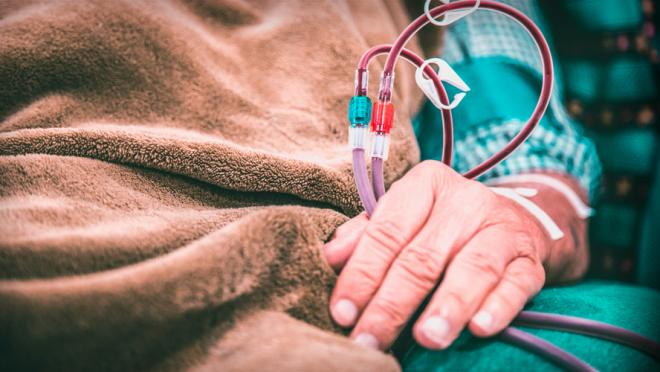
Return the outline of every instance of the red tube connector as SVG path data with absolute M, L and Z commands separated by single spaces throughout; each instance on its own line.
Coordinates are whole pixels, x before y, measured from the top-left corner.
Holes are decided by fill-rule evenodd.
M 386 102 L 378 101 L 373 104 L 372 116 L 371 123 L 371 130 L 373 133 L 384 134 L 389 134 L 393 125 L 394 113 L 394 105 L 390 102 Z

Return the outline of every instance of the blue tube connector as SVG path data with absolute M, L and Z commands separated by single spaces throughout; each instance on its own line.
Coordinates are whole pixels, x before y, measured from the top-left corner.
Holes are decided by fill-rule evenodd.
M 372 102 L 369 97 L 365 96 L 353 96 L 349 102 L 348 113 L 348 119 L 351 127 L 364 126 L 368 126 L 371 120 Z
M 350 124 L 349 129 L 349 147 L 353 149 L 360 149 L 364 150 L 368 147 L 369 137 L 369 126 L 372 114 L 372 102 L 368 96 L 353 96 L 349 102 L 348 111 L 348 119 Z

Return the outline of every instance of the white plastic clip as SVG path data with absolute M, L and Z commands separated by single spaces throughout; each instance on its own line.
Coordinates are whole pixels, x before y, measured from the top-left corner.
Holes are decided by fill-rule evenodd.
M 432 17 L 430 13 L 430 2 L 433 0 L 425 0 L 424 12 L 430 22 L 438 26 L 447 26 L 472 13 L 477 10 L 480 4 L 480 0 L 477 0 L 472 8 L 468 9 L 464 9 L 456 10 L 446 13 L 441 20 L 437 20 Z M 450 0 L 438 0 L 444 4 L 447 4 L 451 2 Z
M 458 105 L 470 90 L 469 86 L 463 81 L 447 62 L 440 58 L 432 58 L 425 61 L 416 71 L 415 77 L 417 84 L 433 104 L 440 109 L 444 109 L 451 110 L 458 106 Z M 437 74 L 439 79 L 443 82 L 446 82 L 458 89 L 462 92 L 454 95 L 452 102 L 448 105 L 443 104 L 440 100 L 439 94 L 432 80 L 425 77 L 423 71 L 430 64 L 435 64 L 438 68 Z

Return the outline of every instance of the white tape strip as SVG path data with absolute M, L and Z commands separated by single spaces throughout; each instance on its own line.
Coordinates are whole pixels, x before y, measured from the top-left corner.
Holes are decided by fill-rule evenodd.
M 551 217 L 536 204 L 520 195 L 516 190 L 516 189 L 500 187 L 489 187 L 492 191 L 513 201 L 519 204 L 532 214 L 543 226 L 550 236 L 552 240 L 558 240 L 564 237 L 564 234 Z
M 523 174 L 519 175 L 504 176 L 490 179 L 483 183 L 489 186 L 496 186 L 513 183 L 533 183 L 540 184 L 549 187 L 562 194 L 568 201 L 574 209 L 576 213 L 580 218 L 585 219 L 593 215 L 594 211 L 589 206 L 582 202 L 581 198 L 576 194 L 574 190 L 560 180 L 546 175 L 538 174 Z

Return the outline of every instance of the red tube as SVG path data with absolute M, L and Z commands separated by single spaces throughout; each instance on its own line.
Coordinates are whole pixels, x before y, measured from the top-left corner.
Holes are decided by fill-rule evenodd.
M 515 9 L 502 4 L 487 0 L 481 0 L 480 8 L 495 10 L 514 18 L 530 32 L 540 51 L 543 67 L 543 81 L 540 98 L 528 122 L 518 135 L 503 149 L 481 164 L 466 173 L 464 177 L 473 178 L 489 169 L 505 158 L 521 144 L 538 124 L 549 103 L 553 82 L 553 68 L 549 48 L 539 29 L 523 14 Z M 565 330 L 609 339 L 638 348 L 658 359 L 658 344 L 635 333 L 609 325 L 584 319 L 522 311 L 514 322 L 523 325 Z M 420 58 L 403 48 L 409 39 L 422 27 L 429 22 L 425 15 L 415 20 L 399 37 L 393 47 L 385 46 L 374 47 L 365 53 L 361 58 L 358 70 L 358 85 L 356 85 L 356 95 L 366 95 L 367 87 L 361 85 L 361 74 L 366 72 L 369 61 L 375 56 L 390 50 L 383 75 L 391 75 L 397 58 L 401 55 L 419 67 L 423 62 Z M 536 352 L 563 367 L 576 370 L 593 371 L 594 369 L 574 356 L 541 339 L 512 327 L 508 327 L 499 334 L 503 340 Z M 384 193 L 382 159 L 374 159 L 373 188 L 369 186 L 363 150 L 354 150 L 353 154 L 355 182 L 368 215 L 372 214 L 375 208 L 374 189 L 378 195 Z M 459 9 L 470 8 L 475 5 L 476 0 L 467 0 L 450 3 L 433 9 L 429 12 L 432 17 L 437 17 L 448 11 Z M 446 92 L 432 68 L 427 67 L 424 71 L 433 81 L 443 103 L 447 104 L 448 100 Z M 447 110 L 443 110 L 443 121 L 445 132 L 445 141 L 452 138 L 451 113 Z M 391 91 L 380 91 L 379 96 L 380 101 L 389 102 Z M 451 159 L 451 141 L 448 146 L 444 146 L 443 159 Z
M 475 178 L 496 165 L 507 157 L 521 144 L 526 140 L 538 124 L 546 110 L 550 100 L 554 77 L 553 72 L 553 65 L 549 47 L 540 30 L 529 18 L 515 8 L 491 0 L 482 0 L 478 9 L 488 9 L 502 13 L 514 19 L 527 29 L 539 49 L 543 67 L 543 79 L 540 97 L 530 118 L 523 128 L 511 141 L 508 145 L 485 161 L 463 175 L 468 178 Z M 393 73 L 395 64 L 405 45 L 412 37 L 416 33 L 430 21 L 426 15 L 422 15 L 412 22 L 400 35 L 393 45 L 388 56 L 383 73 L 385 75 Z M 472 8 L 475 4 L 476 0 L 466 0 L 453 2 L 431 9 L 429 14 L 435 18 L 449 11 Z M 380 91 L 378 97 L 390 97 L 392 92 L 386 91 Z
M 355 93 L 357 95 L 367 95 L 367 87 L 362 85 L 363 79 L 361 79 L 362 74 L 366 73 L 369 64 L 374 57 L 389 52 L 393 46 L 390 45 L 379 45 L 371 48 L 363 54 L 358 63 L 358 77 Z M 451 167 L 453 153 L 453 122 L 451 110 L 441 110 L 442 115 L 443 135 L 443 147 L 441 161 Z M 432 67 L 426 66 L 424 72 L 433 82 L 439 94 L 439 97 L 442 103 L 448 105 L 449 99 L 445 89 Z M 424 60 L 413 52 L 406 49 L 402 49 L 400 55 L 414 66 L 419 67 L 424 63 Z

